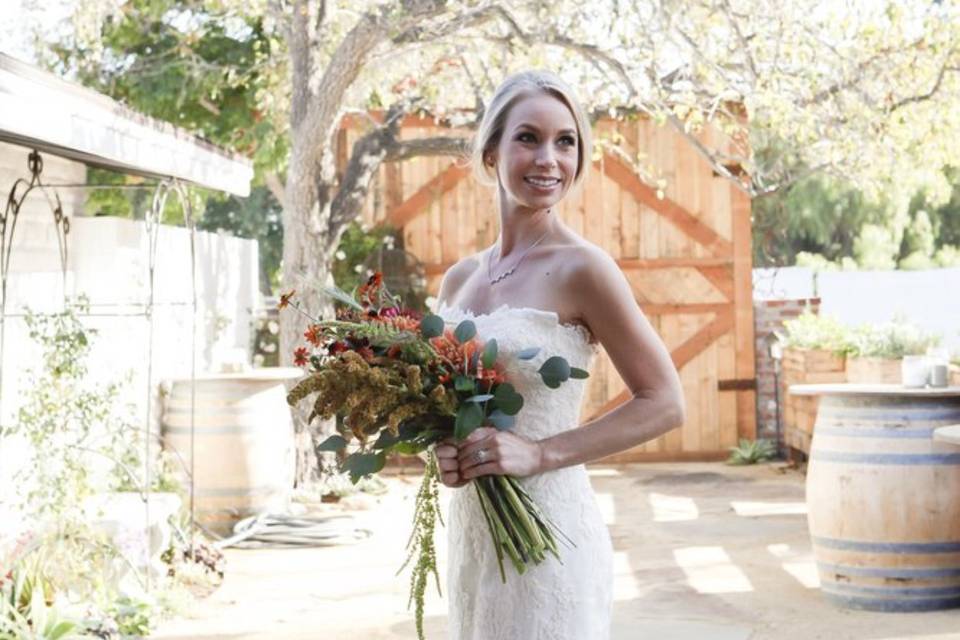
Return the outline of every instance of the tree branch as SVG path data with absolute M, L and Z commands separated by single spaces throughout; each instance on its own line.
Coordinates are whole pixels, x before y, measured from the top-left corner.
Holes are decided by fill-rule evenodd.
M 312 74 L 311 53 L 309 30 L 309 12 L 306 0 L 295 0 L 292 7 L 292 13 L 287 30 L 287 40 L 289 52 L 291 59 L 291 84 L 292 88 L 291 105 L 291 127 L 294 131 L 298 129 L 305 115 L 310 100 L 309 81 Z
M 950 65 L 949 60 L 956 49 L 952 49 L 948 54 L 938 73 L 936 80 L 930 90 L 922 94 L 911 96 L 900 100 L 895 103 L 888 109 L 888 113 L 892 113 L 910 104 L 921 102 L 931 99 L 940 89 L 944 78 L 947 72 L 955 72 L 960 71 L 960 67 Z

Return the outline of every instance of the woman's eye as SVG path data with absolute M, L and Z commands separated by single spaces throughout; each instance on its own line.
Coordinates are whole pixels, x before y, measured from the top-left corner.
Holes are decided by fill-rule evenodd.
M 532 133 L 525 132 L 519 134 L 516 139 L 522 142 L 531 142 L 536 140 Z
M 571 146 L 576 146 L 576 140 L 571 136 L 564 136 L 560 138 L 559 142 L 564 145 Z

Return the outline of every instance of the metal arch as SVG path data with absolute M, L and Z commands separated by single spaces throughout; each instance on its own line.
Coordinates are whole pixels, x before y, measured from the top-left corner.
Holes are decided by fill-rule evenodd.
M 56 190 L 42 181 L 43 159 L 37 150 L 33 149 L 28 157 L 28 166 L 31 176 L 29 181 L 22 178 L 16 179 L 10 191 L 0 221 L 0 422 L 3 415 L 3 358 L 5 351 L 7 288 L 14 236 L 21 208 L 27 197 L 34 189 L 38 190 L 44 195 L 53 215 L 61 267 L 62 287 L 65 304 L 67 289 L 66 282 L 68 251 L 68 238 L 70 227 L 69 217 L 64 214 L 60 197 Z
M 159 233 L 163 211 L 171 193 L 176 196 L 183 211 L 185 225 L 189 231 L 191 268 L 191 353 L 190 468 L 187 474 L 189 481 L 191 525 L 195 522 L 194 490 L 195 395 L 197 318 L 198 305 L 196 275 L 196 227 L 193 209 L 187 187 L 178 179 L 168 179 L 158 183 L 154 191 L 150 209 L 145 215 L 148 244 L 148 297 L 142 315 L 148 319 L 147 390 L 144 447 L 144 484 L 142 493 L 145 504 L 145 530 L 149 536 L 150 512 L 150 491 L 153 475 L 150 459 L 152 434 L 151 430 L 154 338 L 155 278 L 157 267 Z M 64 301 L 65 306 L 67 294 L 68 238 L 70 230 L 70 218 L 64 213 L 60 197 L 54 185 L 45 184 L 42 179 L 43 157 L 34 148 L 28 156 L 30 179 L 18 178 L 9 193 L 0 221 L 0 416 L 2 416 L 3 361 L 7 312 L 7 286 L 15 232 L 21 208 L 26 198 L 32 191 L 37 190 L 43 194 L 52 212 L 57 236 Z M 144 576 L 145 586 L 149 592 L 151 579 L 148 571 Z M 194 549 L 194 531 L 190 528 L 190 547 Z M 89 188 L 89 185 L 55 185 L 66 187 Z M 175 451 L 182 466 L 183 460 L 179 453 Z
M 151 420 L 153 385 L 153 348 L 155 328 L 154 312 L 155 300 L 155 277 L 157 266 L 158 240 L 162 217 L 169 195 L 173 193 L 178 199 L 184 215 L 184 223 L 188 230 L 190 243 L 191 297 L 191 353 L 190 436 L 189 502 L 191 528 L 189 532 L 191 554 L 194 548 L 195 495 L 195 456 L 196 352 L 197 318 L 198 307 L 196 277 L 196 227 L 192 206 L 187 189 L 180 181 L 174 178 L 158 183 L 145 219 L 148 242 L 148 299 L 145 306 L 145 314 L 148 322 L 147 387 L 144 451 L 145 520 L 145 530 L 149 532 L 150 518 L 150 489 L 152 485 L 151 450 Z M 147 571 L 145 588 L 150 591 L 150 575 Z

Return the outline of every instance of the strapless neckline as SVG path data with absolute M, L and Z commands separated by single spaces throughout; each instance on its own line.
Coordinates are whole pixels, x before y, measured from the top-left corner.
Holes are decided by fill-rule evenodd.
M 504 313 L 520 314 L 529 313 L 552 319 L 554 325 L 565 331 L 569 332 L 579 338 L 583 345 L 594 351 L 598 351 L 599 345 L 591 340 L 591 331 L 582 324 L 560 322 L 559 316 L 557 312 L 525 306 L 512 306 L 505 302 L 490 312 L 482 313 L 477 313 L 458 305 L 448 305 L 442 302 L 436 313 L 442 315 L 441 310 L 446 309 L 460 314 L 469 319 L 489 318 Z

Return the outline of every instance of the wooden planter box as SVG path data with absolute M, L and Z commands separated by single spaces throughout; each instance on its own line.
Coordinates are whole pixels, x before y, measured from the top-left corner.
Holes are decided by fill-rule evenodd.
M 790 348 L 784 350 L 782 362 L 782 394 L 784 442 L 789 449 L 791 458 L 797 458 L 797 451 L 805 457 L 809 453 L 819 400 L 819 396 L 795 396 L 789 393 L 789 386 L 796 384 L 842 383 L 847 381 L 846 372 L 846 357 L 824 350 L 801 350 Z
M 951 364 L 950 369 L 949 384 L 952 386 L 960 386 L 960 366 Z
M 879 384 L 901 384 L 901 360 L 871 357 L 852 357 L 846 359 L 846 382 L 860 384 L 874 383 Z

